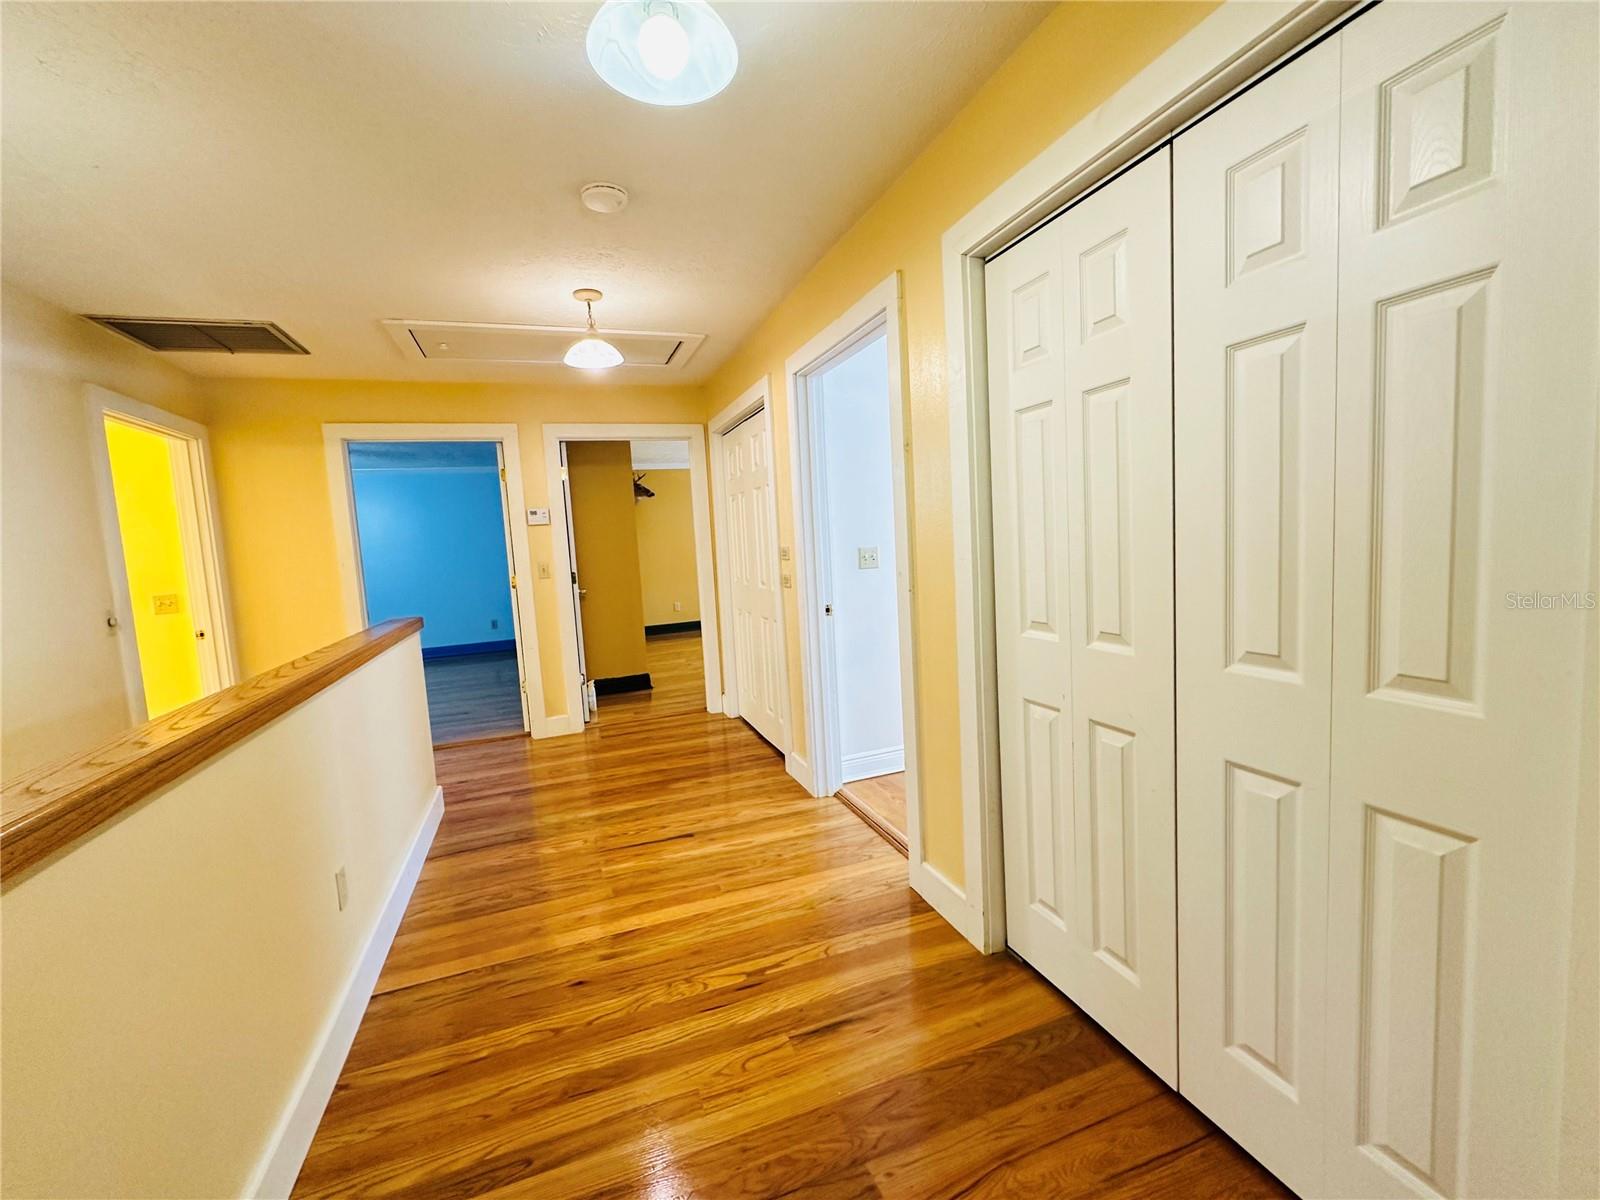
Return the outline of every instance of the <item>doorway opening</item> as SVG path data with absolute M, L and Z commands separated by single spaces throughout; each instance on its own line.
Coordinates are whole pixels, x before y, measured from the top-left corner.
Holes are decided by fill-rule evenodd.
M 624 441 L 583 440 L 560 443 L 567 557 L 574 617 L 574 643 L 585 723 L 706 711 L 694 500 L 689 441 L 682 439 Z
M 701 636 L 700 621 L 715 622 L 704 426 L 685 424 L 545 425 L 546 474 L 551 481 L 552 564 L 555 575 L 568 708 L 563 731 L 577 733 L 599 720 L 610 727 L 613 716 L 633 718 L 721 710 L 721 669 L 716 636 Z
M 523 733 L 527 728 L 518 645 L 518 618 L 501 443 L 494 441 L 351 441 L 345 442 L 363 601 L 368 624 L 408 615 L 423 617 L 422 655 L 433 741 L 442 744 Z
M 90 399 L 91 417 L 102 452 L 97 459 L 108 560 L 115 596 L 113 613 L 108 623 L 120 636 L 130 718 L 137 723 L 163 715 L 233 684 L 235 678 L 223 590 L 220 548 L 216 538 L 204 427 L 155 409 L 92 388 Z
M 812 757 L 812 792 L 836 795 L 915 864 L 921 862 L 916 780 L 916 715 L 910 596 L 909 529 L 906 494 L 897 278 L 890 278 L 790 359 L 793 464 L 799 525 L 799 588 L 807 725 Z

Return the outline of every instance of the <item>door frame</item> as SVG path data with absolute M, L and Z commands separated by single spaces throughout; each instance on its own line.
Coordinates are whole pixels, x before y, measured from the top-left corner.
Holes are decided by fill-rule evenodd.
M 514 601 L 525 732 L 534 737 L 550 736 L 549 719 L 545 717 L 531 563 L 527 538 L 518 519 L 526 510 L 516 424 L 430 423 L 325 423 L 322 427 L 346 633 L 355 633 L 369 625 L 359 552 L 355 505 L 346 444 L 370 441 L 403 442 L 436 441 L 499 442 L 505 471 L 504 491 L 506 531 L 512 555 L 511 574 L 517 582 L 511 585 Z
M 105 428 L 107 417 L 160 434 L 172 442 L 175 483 L 192 503 L 188 512 L 180 495 L 179 514 L 192 601 L 197 590 L 207 608 L 208 645 L 199 655 L 208 695 L 239 682 L 239 669 L 233 633 L 232 611 L 218 518 L 219 509 L 207 426 L 94 384 L 85 386 L 85 402 L 98 509 L 111 591 L 127 709 L 132 725 L 149 720 Z
M 954 699 L 959 715 L 964 885 L 931 866 L 912 882 L 920 894 L 979 949 L 993 954 L 1005 948 L 1004 870 L 1000 820 L 1000 744 L 996 673 L 984 265 L 993 257 L 1125 167 L 1200 119 L 1342 21 L 1370 6 L 1371 0 L 1228 0 L 970 210 L 943 234 L 940 256 L 945 310 L 958 688 Z
M 740 716 L 736 653 L 733 642 L 731 566 L 728 553 L 729 538 L 725 470 L 724 436 L 750 418 L 764 422 L 769 450 L 775 447 L 772 416 L 770 377 L 764 375 L 708 421 L 718 609 L 717 634 L 721 650 L 722 672 L 722 711 L 731 718 Z M 779 662 L 781 699 L 786 745 L 777 748 L 785 753 L 788 773 L 803 781 L 809 778 L 809 764 L 793 752 L 792 707 L 789 684 L 786 606 L 780 585 L 777 609 L 778 635 L 783 652 Z M 772 578 L 782 580 L 782 565 L 776 507 L 777 485 L 775 465 L 769 464 L 773 477 L 768 508 L 769 540 L 774 557 L 771 564 Z
M 825 495 L 815 476 L 821 453 L 821 415 L 811 397 L 810 379 L 881 333 L 888 358 L 887 399 L 890 434 L 902 725 L 905 757 L 908 869 L 913 880 L 930 870 L 923 855 L 921 831 L 917 649 L 913 591 L 915 575 L 911 527 L 906 397 L 908 392 L 903 347 L 901 278 L 896 271 L 868 292 L 787 359 L 789 465 L 798 544 L 795 567 L 801 649 L 802 702 L 812 763 L 808 788 L 816 796 L 831 796 L 843 785 L 832 633 L 824 619 L 823 583 L 828 579 Z
M 722 712 L 719 638 L 704 633 L 708 613 L 715 619 L 716 599 L 713 573 L 705 426 L 669 423 L 547 424 L 542 429 L 551 509 L 552 563 L 569 562 L 566 503 L 561 483 L 560 444 L 587 441 L 689 441 L 691 497 L 696 555 L 697 590 L 702 622 L 702 649 L 706 712 Z M 556 588 L 562 643 L 562 664 L 567 702 L 566 732 L 583 732 L 584 721 L 576 651 L 576 625 L 571 588 Z

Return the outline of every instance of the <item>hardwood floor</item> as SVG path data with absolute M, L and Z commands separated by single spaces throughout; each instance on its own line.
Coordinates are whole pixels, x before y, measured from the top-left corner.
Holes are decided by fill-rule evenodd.
M 429 659 L 423 664 L 434 745 L 523 732 L 524 727 L 515 650 Z
M 836 795 L 903 855 L 907 853 L 906 785 L 904 772 L 855 780 L 844 785 Z
M 649 691 L 623 693 L 599 698 L 597 720 L 604 723 L 677 713 L 705 712 L 705 699 L 701 636 L 697 631 L 651 636 L 646 643 L 647 665 L 652 684 Z
M 741 722 L 689 709 L 686 683 L 630 706 L 613 702 L 585 734 L 539 742 L 511 738 L 442 748 L 435 752 L 447 802 L 443 823 L 295 1191 L 300 1197 L 357 1195 L 652 1198 L 855 1197 L 1240 1197 L 1286 1195 L 1266 1173 L 1027 968 L 1004 956 L 980 956 L 906 887 L 906 862 L 834 798 L 812 799 L 785 774 L 781 758 Z

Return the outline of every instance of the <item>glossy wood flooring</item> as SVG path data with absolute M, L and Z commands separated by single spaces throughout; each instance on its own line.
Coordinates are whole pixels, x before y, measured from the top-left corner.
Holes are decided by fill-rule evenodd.
M 516 655 L 515 650 L 429 659 L 424 664 L 430 721 L 434 745 L 519 732 L 524 729 Z
M 740 722 L 668 705 L 609 710 L 583 735 L 534 743 L 518 737 L 443 748 L 436 753 L 446 816 L 295 1191 L 298 1196 L 579 1197 L 723 1200 L 757 1197 L 1241 1197 L 1285 1194 L 1260 1168 L 1028 969 L 1005 956 L 980 956 L 906 887 L 906 862 L 835 798 L 812 799 L 785 775 L 781 758 Z

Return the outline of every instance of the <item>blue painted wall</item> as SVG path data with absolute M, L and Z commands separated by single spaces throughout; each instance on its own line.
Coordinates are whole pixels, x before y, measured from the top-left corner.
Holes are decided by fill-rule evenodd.
M 350 446 L 351 470 L 368 615 L 373 622 L 412 614 L 424 617 L 423 649 L 510 641 L 514 637 L 499 476 L 493 443 L 355 443 Z

